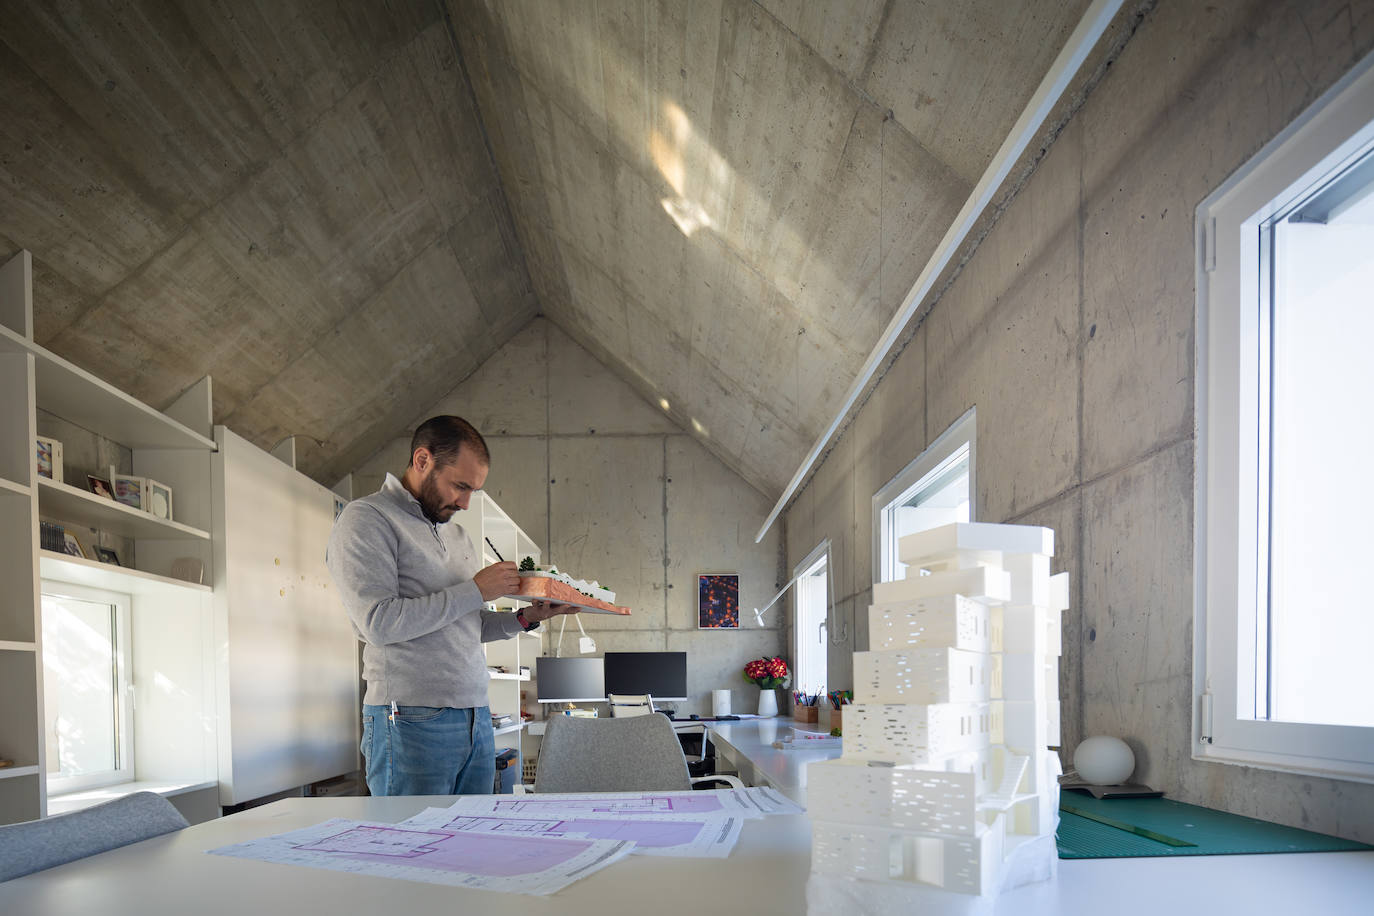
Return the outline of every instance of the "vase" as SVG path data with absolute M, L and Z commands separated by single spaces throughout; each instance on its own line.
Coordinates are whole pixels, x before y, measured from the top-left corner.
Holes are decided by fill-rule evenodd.
M 761 689 L 759 697 L 758 715 L 764 717 L 772 717 L 777 716 L 778 711 L 776 691 L 773 689 Z

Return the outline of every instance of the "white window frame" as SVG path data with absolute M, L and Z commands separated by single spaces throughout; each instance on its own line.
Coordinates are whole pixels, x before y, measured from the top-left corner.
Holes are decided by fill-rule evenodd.
M 1259 495 L 1265 472 L 1258 410 L 1262 384 L 1264 311 L 1261 306 L 1259 226 L 1310 191 L 1334 169 L 1374 146 L 1374 58 L 1371 54 L 1198 206 L 1196 413 L 1193 758 L 1374 783 L 1374 728 L 1267 721 L 1253 717 L 1257 668 L 1255 626 L 1268 618 L 1261 607 L 1260 574 L 1267 575 L 1268 561 L 1259 532 L 1268 506 Z
M 117 747 L 117 765 L 115 770 L 71 776 L 45 776 L 48 795 L 53 797 L 96 788 L 101 788 L 132 782 L 135 778 L 134 727 L 131 624 L 132 600 L 131 595 L 44 578 L 41 582 L 41 595 L 69 598 L 115 606 L 115 667 L 116 701 L 118 706 Z
M 873 582 L 886 582 L 894 578 L 897 562 L 897 537 L 886 523 L 888 510 L 895 503 L 904 503 L 922 487 L 967 445 L 969 466 L 970 522 L 978 518 L 976 498 L 976 407 L 971 407 L 930 445 L 873 495 L 872 502 L 873 550 Z
M 810 630 L 811 625 L 808 620 L 803 627 L 802 612 L 802 582 L 819 564 L 824 563 L 826 578 L 825 613 L 819 625 L 820 650 L 825 664 L 827 682 L 829 676 L 828 649 L 830 638 L 830 618 L 833 607 L 833 572 L 830 560 L 830 541 L 826 538 L 802 560 L 793 570 L 794 593 L 793 637 L 794 659 L 803 658 L 802 639 Z M 802 664 L 796 666 L 793 689 L 797 690 L 808 689 L 812 691 L 825 688 L 827 684 L 816 684 L 803 680 Z

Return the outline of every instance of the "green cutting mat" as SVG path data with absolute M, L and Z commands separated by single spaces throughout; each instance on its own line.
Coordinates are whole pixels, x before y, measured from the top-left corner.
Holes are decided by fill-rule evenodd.
M 1097 799 L 1084 793 L 1065 791 L 1061 793 L 1061 818 L 1056 837 L 1060 859 L 1346 851 L 1374 849 L 1369 845 L 1161 798 Z

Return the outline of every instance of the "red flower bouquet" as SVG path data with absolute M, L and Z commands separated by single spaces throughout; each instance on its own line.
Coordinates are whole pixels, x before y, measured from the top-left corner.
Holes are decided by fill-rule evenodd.
M 744 679 L 753 683 L 765 690 L 787 686 L 790 675 L 787 665 L 780 657 L 763 657 L 747 663 L 743 670 Z

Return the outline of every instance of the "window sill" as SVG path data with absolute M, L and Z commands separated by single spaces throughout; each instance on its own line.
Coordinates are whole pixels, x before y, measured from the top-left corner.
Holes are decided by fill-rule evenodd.
M 1192 755 L 1193 759 L 1202 762 L 1241 766 L 1307 776 L 1374 784 L 1374 765 L 1357 761 L 1336 761 L 1313 757 L 1268 753 L 1253 750 L 1212 745 L 1196 750 Z
M 48 797 L 48 816 L 63 814 L 91 807 L 142 791 L 151 791 L 166 798 L 218 787 L 216 780 L 193 783 L 140 780 L 97 788 L 80 790 Z

